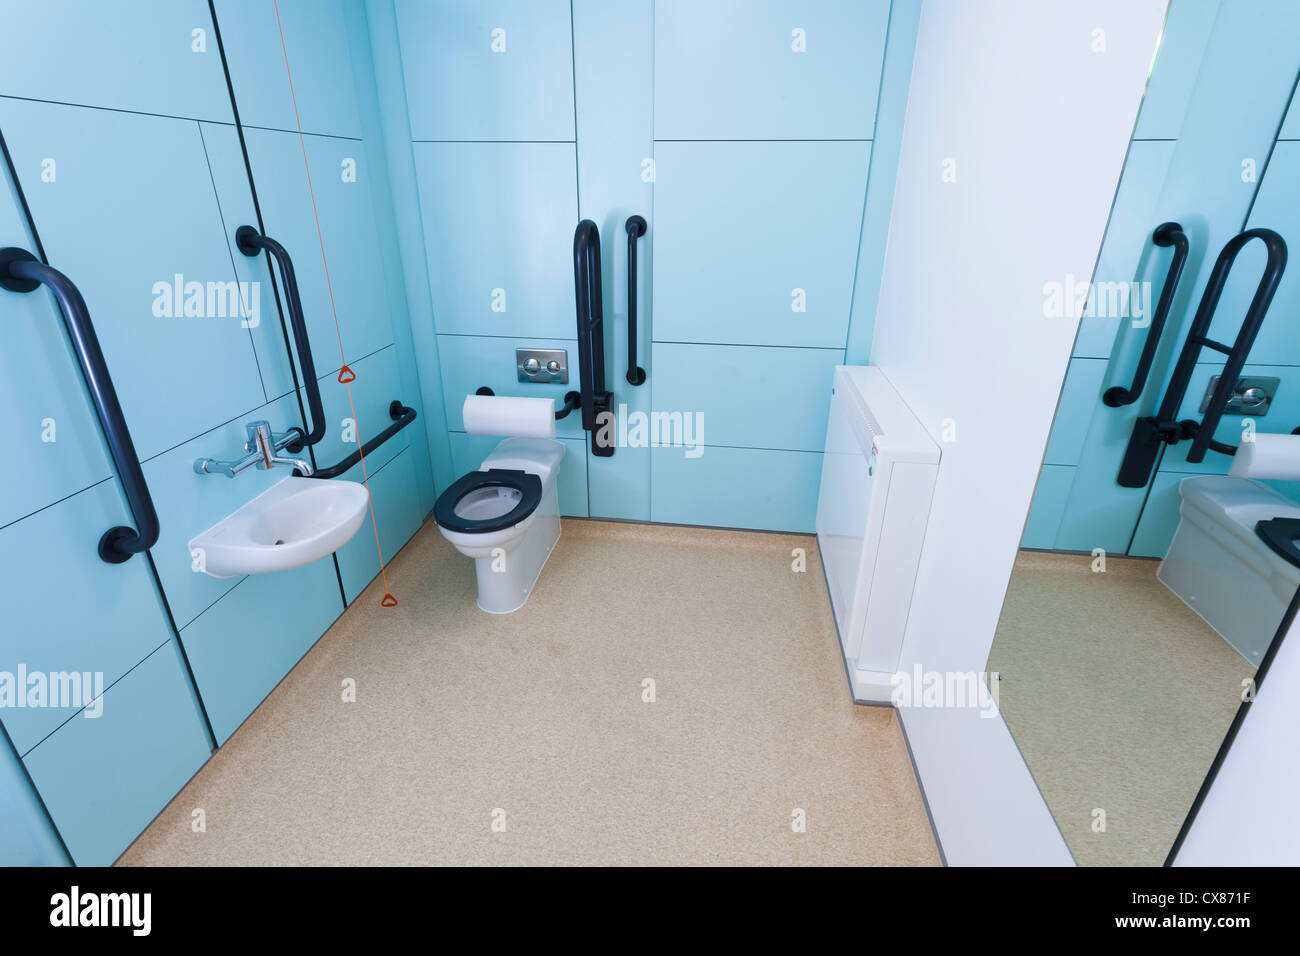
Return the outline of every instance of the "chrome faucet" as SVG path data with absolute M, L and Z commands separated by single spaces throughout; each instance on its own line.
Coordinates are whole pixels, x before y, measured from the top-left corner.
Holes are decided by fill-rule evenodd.
M 247 456 L 236 461 L 220 461 L 210 458 L 196 459 L 193 467 L 197 474 L 221 474 L 231 478 L 254 465 L 261 469 L 266 470 L 278 465 L 294 466 L 303 476 L 311 476 L 313 472 L 312 466 L 307 461 L 288 457 L 282 457 L 277 454 L 288 445 L 302 441 L 305 436 L 299 428 L 291 428 L 283 434 L 274 434 L 268 422 L 256 421 L 246 425 L 248 440 L 244 446 Z

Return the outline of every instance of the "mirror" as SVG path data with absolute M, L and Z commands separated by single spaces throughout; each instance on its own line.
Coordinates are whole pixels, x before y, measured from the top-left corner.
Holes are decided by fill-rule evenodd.
M 1069 277 L 1044 285 L 1044 316 L 1081 323 L 987 667 L 1002 713 L 1075 859 L 1082 865 L 1164 864 L 1300 582 L 1300 435 L 1300 298 L 1300 265 L 1284 271 L 1278 243 L 1300 243 L 1300 107 L 1293 100 L 1300 68 L 1300 6 L 1172 0 L 1093 278 Z

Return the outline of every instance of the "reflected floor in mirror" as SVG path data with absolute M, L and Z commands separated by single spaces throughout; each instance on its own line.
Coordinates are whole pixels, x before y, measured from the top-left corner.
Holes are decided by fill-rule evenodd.
M 1096 572 L 1092 555 L 1021 551 L 1017 558 L 989 661 L 988 671 L 1002 675 L 998 685 L 1001 711 L 1076 861 L 1081 865 L 1161 865 L 1167 855 L 1242 699 L 1243 683 L 1252 677 L 1255 669 L 1156 579 L 1158 560 L 1106 557 L 1104 574 Z

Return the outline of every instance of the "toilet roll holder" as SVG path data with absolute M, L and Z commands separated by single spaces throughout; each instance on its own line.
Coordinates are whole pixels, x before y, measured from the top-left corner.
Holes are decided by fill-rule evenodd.
M 580 393 L 576 391 L 569 391 L 564 396 L 564 402 L 560 409 L 555 412 L 555 420 L 561 420 L 580 407 L 581 397 Z M 479 396 L 495 396 L 494 390 L 486 386 L 476 389 L 475 394 Z

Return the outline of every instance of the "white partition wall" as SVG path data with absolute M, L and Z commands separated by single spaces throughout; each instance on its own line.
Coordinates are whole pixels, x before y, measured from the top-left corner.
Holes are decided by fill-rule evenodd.
M 871 355 L 942 447 L 942 459 L 903 648 L 902 671 L 980 673 L 985 666 L 1076 332 L 1077 319 L 1046 318 L 1043 286 L 1091 277 L 1165 13 L 1166 0 L 1097 0 L 1044 3 L 1039 0 L 926 0 L 920 22 L 884 271 Z M 980 707 L 901 707 L 902 718 L 947 861 L 954 864 L 1071 863 L 1070 855 L 1002 719 Z
M 1300 722 L 1300 697 L 1293 691 L 1300 679 L 1300 616 L 1291 625 L 1228 752 L 1176 858 L 1177 866 L 1293 866 L 1300 855 L 1300 820 L 1295 811 L 1297 795 L 1300 791 L 1300 764 L 1295 745 L 1295 729 Z

